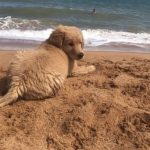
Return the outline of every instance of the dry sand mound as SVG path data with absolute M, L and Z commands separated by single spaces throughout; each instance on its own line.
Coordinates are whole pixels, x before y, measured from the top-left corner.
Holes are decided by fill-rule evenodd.
M 22 100 L 17 102 L 12 105 L 0 108 L 0 150 L 80 150 L 111 150 L 148 150 L 150 147 L 150 59 L 134 57 L 129 58 L 123 57 L 119 59 L 113 59 L 105 57 L 101 57 L 100 54 L 95 56 L 91 54 L 88 54 L 86 62 L 81 62 L 81 64 L 93 64 L 97 66 L 97 71 L 91 74 L 78 77 L 68 78 L 63 89 L 61 90 L 56 98 L 40 101 L 24 101 Z M 2 77 L 6 74 L 1 72 L 1 94 L 2 92 L 2 86 L 6 82 Z

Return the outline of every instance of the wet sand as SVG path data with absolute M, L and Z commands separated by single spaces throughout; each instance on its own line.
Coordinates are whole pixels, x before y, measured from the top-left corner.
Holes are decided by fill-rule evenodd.
M 85 59 L 78 63 L 81 65 L 85 65 L 92 64 L 96 66 L 96 71 L 90 74 L 77 77 L 68 78 L 63 87 L 55 98 L 39 101 L 40 100 L 35 101 L 31 100 L 28 101 L 20 100 L 11 105 L 1 108 L 0 109 L 0 150 L 68 150 L 115 150 L 148 150 L 150 146 L 150 54 L 137 53 L 105 52 L 86 52 Z M 5 87 L 5 79 L 7 68 L 16 51 L 0 51 L 0 95 Z

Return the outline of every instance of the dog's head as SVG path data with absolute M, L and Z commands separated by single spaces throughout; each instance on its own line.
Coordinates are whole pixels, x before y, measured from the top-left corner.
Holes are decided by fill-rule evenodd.
M 48 43 L 53 45 L 63 50 L 70 58 L 78 60 L 83 58 L 84 54 L 83 52 L 84 42 L 82 33 L 77 27 L 67 26 L 59 26 L 56 30 L 55 29 L 47 40 Z

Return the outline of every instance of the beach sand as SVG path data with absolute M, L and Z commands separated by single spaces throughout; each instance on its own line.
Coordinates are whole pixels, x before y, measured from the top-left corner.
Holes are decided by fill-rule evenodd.
M 150 148 L 150 54 L 114 52 L 86 52 L 85 59 L 78 63 L 81 65 L 85 65 L 92 64 L 96 66 L 96 71 L 90 74 L 77 77 L 68 78 L 66 81 L 64 86 L 55 98 L 39 101 L 40 100 L 35 101 L 31 100 L 30 101 L 20 100 L 11 105 L 1 108 L 0 109 L 0 150 L 82 150 L 138 150 L 136 149 L 147 150 Z M 0 92 L 2 96 L 5 85 L 5 77 L 7 68 L 16 51 L 0 51 Z

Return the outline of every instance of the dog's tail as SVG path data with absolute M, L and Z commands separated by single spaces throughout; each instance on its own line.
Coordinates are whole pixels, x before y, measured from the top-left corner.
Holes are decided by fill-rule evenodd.
M 11 103 L 17 100 L 19 96 L 19 93 L 17 91 L 18 87 L 17 89 L 15 88 L 10 88 L 7 94 L 5 95 L 1 98 L 0 99 L 0 107 L 2 107 Z

